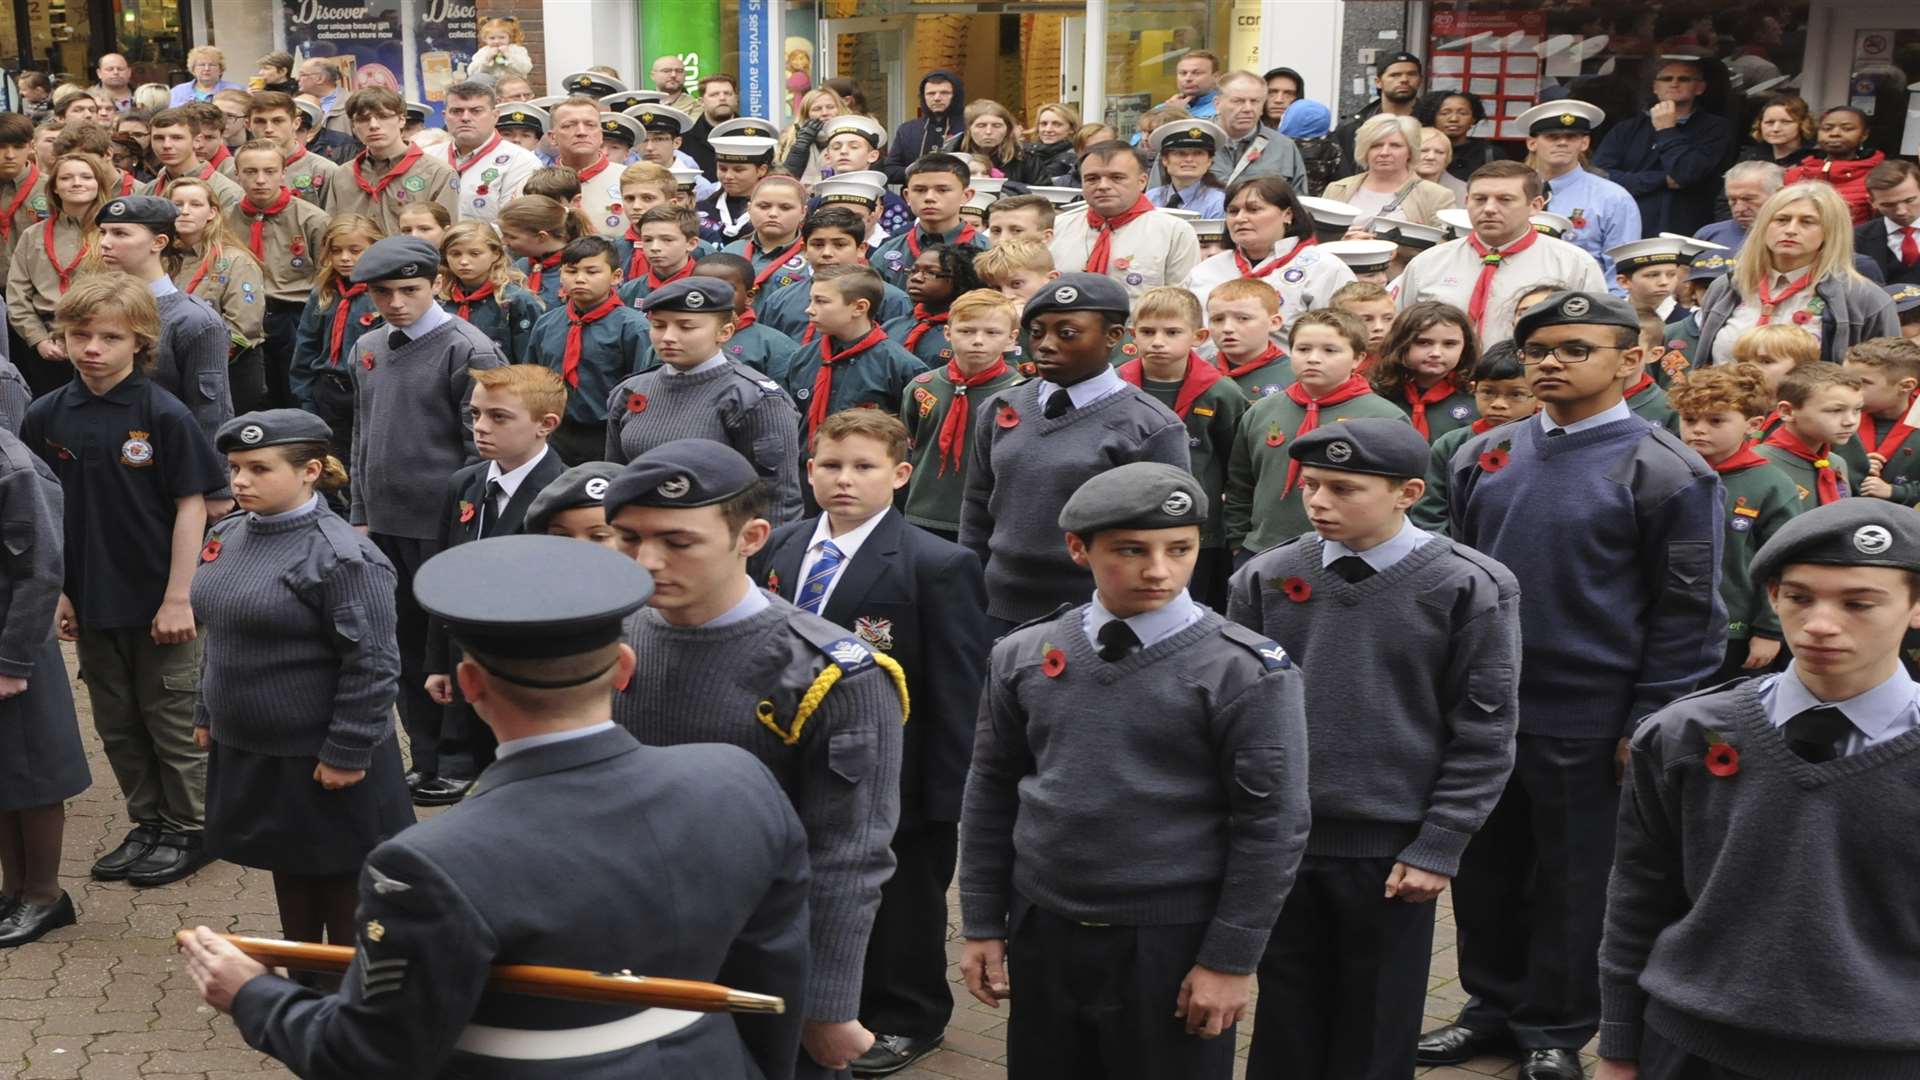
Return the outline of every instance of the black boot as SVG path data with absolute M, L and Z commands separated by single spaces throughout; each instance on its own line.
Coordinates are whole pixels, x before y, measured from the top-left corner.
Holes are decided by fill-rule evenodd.
M 74 905 L 69 895 L 62 892 L 57 900 L 47 904 L 36 904 L 22 900 L 4 918 L 0 918 L 0 948 L 17 947 L 37 940 L 52 930 L 75 924 L 77 918 Z
M 200 833 L 171 833 L 163 833 L 151 852 L 128 869 L 125 880 L 137 887 L 151 887 L 168 884 L 189 876 L 211 861 L 204 848 L 203 839 Z

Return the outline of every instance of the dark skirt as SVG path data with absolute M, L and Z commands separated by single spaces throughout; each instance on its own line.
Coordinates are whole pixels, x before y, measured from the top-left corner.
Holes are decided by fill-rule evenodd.
M 64 661 L 58 644 L 50 634 L 35 659 L 35 673 L 24 693 L 0 701 L 0 813 L 60 803 L 86 790 L 91 783 Z
M 317 876 L 357 874 L 372 848 L 415 822 L 396 738 L 389 738 L 374 750 L 365 779 L 351 787 L 329 791 L 314 779 L 315 757 L 277 757 L 240 750 L 214 742 L 209 761 L 205 839 L 208 852 L 215 857 L 244 866 L 278 872 Z

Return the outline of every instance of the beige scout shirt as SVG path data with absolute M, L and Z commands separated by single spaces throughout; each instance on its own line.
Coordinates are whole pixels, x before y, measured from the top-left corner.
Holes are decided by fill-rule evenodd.
M 1578 246 L 1537 233 L 1535 242 L 1524 251 L 1505 258 L 1494 274 L 1480 334 L 1482 347 L 1512 338 L 1514 303 L 1521 293 L 1541 283 L 1553 283 L 1579 291 L 1607 292 L 1598 261 Z M 1474 251 L 1466 237 L 1433 246 L 1410 261 L 1400 279 L 1396 302 L 1401 311 L 1421 300 L 1442 301 L 1466 311 L 1483 266 L 1482 257 Z
M 391 175 L 400 159 L 375 162 L 364 152 L 340 168 L 328 185 L 322 207 L 331 215 L 358 213 L 373 219 L 388 236 L 399 234 L 399 217 L 409 204 L 425 201 L 440 202 L 451 214 L 457 210 L 453 185 L 454 174 L 441 157 L 429 151 L 424 151 L 404 173 Z M 377 194 L 371 193 L 361 187 L 362 181 L 374 188 Z
M 313 203 L 292 197 L 280 212 L 273 214 L 249 213 L 244 202 L 228 214 L 229 225 L 242 242 L 250 242 L 253 225 L 258 221 L 261 226 L 261 268 L 266 296 L 272 300 L 304 303 L 313 287 L 317 256 L 330 219 L 328 214 Z
M 1185 285 L 1201 258 L 1197 236 L 1185 220 L 1157 207 L 1113 232 L 1107 275 L 1124 286 L 1135 299 L 1150 288 L 1166 285 Z M 1063 273 L 1084 271 L 1099 231 L 1089 226 L 1084 209 L 1066 212 L 1057 219 L 1051 248 L 1056 270 Z

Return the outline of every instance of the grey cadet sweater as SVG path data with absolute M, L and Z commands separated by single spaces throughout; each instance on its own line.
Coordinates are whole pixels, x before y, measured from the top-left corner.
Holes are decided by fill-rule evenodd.
M 426 540 L 438 537 L 438 516 L 450 476 L 464 465 L 476 460 L 468 408 L 471 389 L 470 368 L 491 368 L 506 364 L 492 340 L 472 325 L 456 317 L 396 350 L 390 348 L 387 331 L 364 335 L 343 362 L 354 364 L 355 419 L 351 455 L 351 521 L 375 533 Z
M 615 388 L 605 406 L 608 418 L 605 459 L 621 465 L 670 440 L 696 437 L 727 444 L 753 463 L 770 488 L 770 521 L 777 526 L 802 517 L 798 414 L 792 401 L 775 381 L 747 365 L 729 361 L 719 368 L 683 375 L 666 364 L 630 377 Z
M 37 662 L 45 657 L 64 580 L 63 491 L 49 466 L 9 432 L 0 435 L 0 533 L 4 534 L 5 546 L 0 551 L 0 675 L 28 679 L 35 677 Z
M 392 710 L 400 672 L 395 609 L 396 572 L 374 545 L 317 500 L 303 511 L 269 521 L 250 514 L 233 515 L 215 527 L 192 581 L 192 607 L 206 634 L 196 718 L 223 746 L 272 756 L 313 757 L 342 770 L 366 769 L 375 748 L 393 736 Z
M 749 750 L 773 771 L 807 829 L 812 875 L 810 890 L 812 965 L 805 1016 L 812 1021 L 844 1021 L 858 1016 L 864 958 L 881 887 L 895 868 L 890 845 L 899 812 L 899 775 L 902 746 L 902 702 L 890 677 L 851 634 L 774 596 L 768 608 L 748 618 L 716 628 L 676 628 L 651 609 L 643 609 L 627 620 L 626 639 L 641 660 L 628 689 L 615 695 L 613 719 L 646 745 L 725 742 Z M 768 722 L 790 734 L 802 699 L 823 670 L 838 663 L 844 672 L 801 727 L 798 742 L 789 746 Z
M 8 360 L 0 359 L 0 427 L 4 427 L 9 433 L 18 434 L 33 395 L 18 367 Z
M 1517 724 L 1520 633 L 1518 586 L 1510 570 L 1484 555 L 1436 536 L 1384 571 L 1352 584 L 1322 565 L 1325 544 L 1311 534 L 1256 555 L 1233 576 L 1228 617 L 1279 642 L 1305 673 L 1313 823 L 1308 854 L 1365 858 L 1390 858 L 1449 878 L 1457 872 L 1460 854 L 1501 796 L 1512 765 Z M 1311 588 L 1305 599 L 1295 603 L 1283 589 L 1295 577 Z
M 1040 380 L 1012 386 L 977 407 L 968 444 L 969 462 L 958 541 L 974 552 L 984 565 L 990 615 L 1008 621 L 1036 619 L 1062 604 L 1083 602 L 1093 589 L 1091 573 L 1075 565 L 1068 554 L 1057 517 L 1070 496 L 1090 477 L 1131 461 L 1153 461 L 1191 468 L 1185 422 L 1141 389 L 1131 385 L 1054 420 L 1045 419 L 1039 401 Z
M 1301 674 L 1272 642 L 1203 608 L 1199 621 L 1113 664 L 1102 660 L 1082 629 L 1084 604 L 1016 629 L 996 644 L 983 694 L 962 814 L 960 892 L 963 934 L 969 938 L 1005 938 L 1015 894 L 1050 912 L 1079 921 L 1125 925 L 1209 924 L 1195 962 L 1229 974 L 1253 972 L 1292 884 L 1308 835 L 1307 757 Z M 1047 657 L 1056 652 L 1060 667 L 1050 676 Z
M 156 364 L 148 377 L 184 402 L 211 443 L 219 427 L 234 416 L 228 373 L 230 336 L 223 317 L 205 301 L 178 290 L 156 299 L 162 331 L 155 353 Z
M 1920 924 L 1913 898 L 1913 871 L 1920 861 L 1920 730 L 1816 766 L 1795 755 L 1768 719 L 1748 678 L 1680 699 L 1645 721 L 1633 735 L 1629 791 L 1623 799 L 1600 958 L 1602 1002 L 1599 1054 L 1608 1058 L 1636 1059 L 1644 1023 L 1684 1050 L 1741 1074 L 1777 1080 L 1907 1080 L 1920 1075 Z M 1707 771 L 1708 733 L 1737 751 L 1737 772 L 1723 777 Z

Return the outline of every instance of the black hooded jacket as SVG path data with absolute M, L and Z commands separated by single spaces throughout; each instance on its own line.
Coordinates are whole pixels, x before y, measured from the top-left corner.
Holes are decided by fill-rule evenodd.
M 908 167 L 926 153 L 938 151 L 946 140 L 962 130 L 966 99 L 963 85 L 957 73 L 943 69 L 937 69 L 926 74 L 920 81 L 920 107 L 918 116 L 901 124 L 894 134 L 880 169 L 886 173 L 890 183 L 904 184 Z M 940 113 L 930 112 L 925 103 L 925 86 L 930 81 L 946 81 L 954 87 L 953 99 L 948 108 Z

